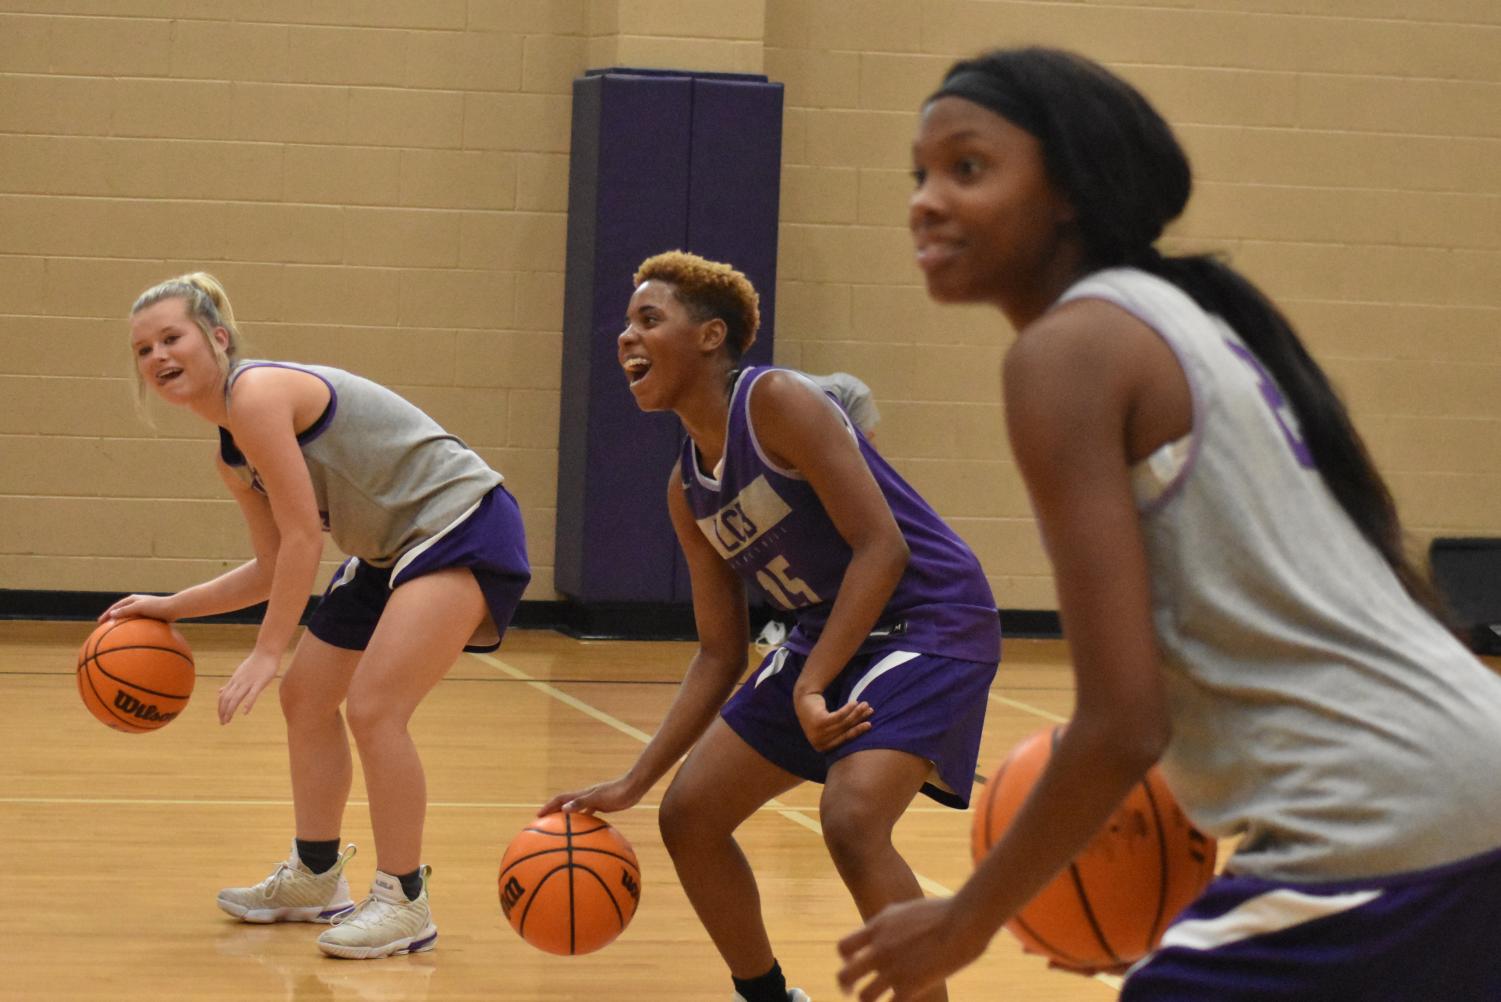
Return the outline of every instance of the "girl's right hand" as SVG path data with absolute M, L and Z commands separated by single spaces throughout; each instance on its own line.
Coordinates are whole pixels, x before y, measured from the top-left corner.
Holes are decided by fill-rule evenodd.
M 628 809 L 640 800 L 641 794 L 634 792 L 625 776 L 610 781 L 592 786 L 586 789 L 557 795 L 548 801 L 538 812 L 539 817 L 560 811 L 589 814 L 614 812 Z
M 176 618 L 171 607 L 171 597 L 140 594 L 133 594 L 120 599 L 104 611 L 98 618 L 99 623 L 113 619 L 150 618 L 170 622 Z

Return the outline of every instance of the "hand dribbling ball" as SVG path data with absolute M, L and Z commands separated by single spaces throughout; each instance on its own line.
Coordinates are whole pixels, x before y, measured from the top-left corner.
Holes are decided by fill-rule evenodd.
M 1213 876 L 1217 842 L 1197 830 L 1187 819 L 1155 767 L 1131 791 L 1093 840 L 1006 925 L 1029 952 L 1042 954 L 1061 966 L 1082 969 L 1109 969 L 1132 963 L 1154 950 L 1169 922 L 1201 893 Z M 972 854 L 977 865 L 1006 830 L 1043 771 L 1063 730 L 1055 726 L 1032 734 L 1017 745 L 987 783 L 975 813 L 972 830 Z
M 107 620 L 94 630 L 80 649 L 76 675 L 80 696 L 87 709 L 104 724 L 127 733 L 142 733 L 159 729 L 174 720 L 184 709 L 194 688 L 195 674 L 192 652 L 183 636 L 170 624 L 153 618 Z
M 639 901 L 641 885 L 639 865 L 631 845 L 616 829 L 598 817 L 574 813 L 554 813 L 533 820 L 513 839 L 501 862 L 498 881 L 501 908 L 512 926 L 529 944 L 552 954 L 575 955 L 590 953 L 611 943 L 631 921 Z

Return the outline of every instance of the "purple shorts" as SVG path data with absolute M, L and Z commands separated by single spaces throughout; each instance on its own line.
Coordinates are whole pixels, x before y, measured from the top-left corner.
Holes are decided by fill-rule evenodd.
M 793 708 L 792 694 L 806 657 L 782 646 L 771 653 L 725 705 L 720 714 L 732 730 L 768 761 L 804 779 L 823 783 L 833 762 L 856 752 L 873 749 L 895 749 L 929 760 L 934 768 L 921 792 L 943 804 L 961 809 L 968 807 L 990 687 L 998 665 L 898 650 L 856 655 L 825 692 L 826 703 L 832 710 L 852 701 L 864 701 L 873 708 L 870 731 L 825 753 L 815 750 L 807 740 Z
M 465 651 L 484 652 L 496 651 L 531 577 L 518 503 L 501 485 L 490 491 L 466 517 L 434 536 L 408 549 L 392 568 L 376 568 L 352 556 L 339 567 L 310 618 L 308 629 L 317 638 L 342 649 L 365 650 L 394 588 L 417 577 L 451 567 L 470 567 L 483 593 L 494 626 L 486 622 L 465 647 Z
M 1501 853 L 1500 849 L 1441 867 L 1385 877 L 1333 883 L 1289 883 L 1232 875 L 1221 876 L 1169 926 L 1162 945 L 1128 974 L 1120 1002 L 1326 1002 L 1349 999 L 1364 1002 L 1476 1002 L 1501 999 Z

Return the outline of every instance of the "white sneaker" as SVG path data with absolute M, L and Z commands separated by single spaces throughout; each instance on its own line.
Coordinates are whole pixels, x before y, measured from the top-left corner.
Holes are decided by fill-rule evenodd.
M 221 890 L 217 899 L 218 906 L 229 915 L 251 923 L 291 922 L 295 921 L 327 923 L 354 906 L 347 882 L 342 875 L 343 868 L 357 850 L 353 844 L 347 846 L 331 869 L 321 874 L 312 873 L 299 858 L 294 840 L 290 856 L 268 877 L 252 887 L 235 887 Z
M 787 638 L 788 630 L 785 624 L 775 619 L 769 619 L 755 639 L 754 645 L 759 654 L 766 654 L 783 644 Z
M 787 995 L 788 1002 L 811 1002 L 810 997 L 800 989 L 793 988 L 788 990 Z M 734 996 L 734 1002 L 747 1002 L 737 991 Z
M 422 891 L 417 900 L 409 900 L 398 879 L 382 871 L 376 870 L 370 894 L 352 910 L 334 919 L 333 927 L 318 936 L 318 946 L 327 955 L 351 959 L 371 959 L 430 950 L 435 946 L 437 931 L 431 920 L 428 893 L 428 877 L 432 869 L 425 865 L 420 868 Z

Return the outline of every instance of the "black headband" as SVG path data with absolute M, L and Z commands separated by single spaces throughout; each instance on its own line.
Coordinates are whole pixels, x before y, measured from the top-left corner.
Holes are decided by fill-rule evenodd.
M 960 69 L 945 80 L 941 87 L 928 98 L 928 103 L 943 97 L 957 97 L 974 103 L 1002 117 L 1035 136 L 1042 135 L 1042 120 L 1036 109 L 1023 102 L 1016 92 L 994 74 L 977 69 Z

